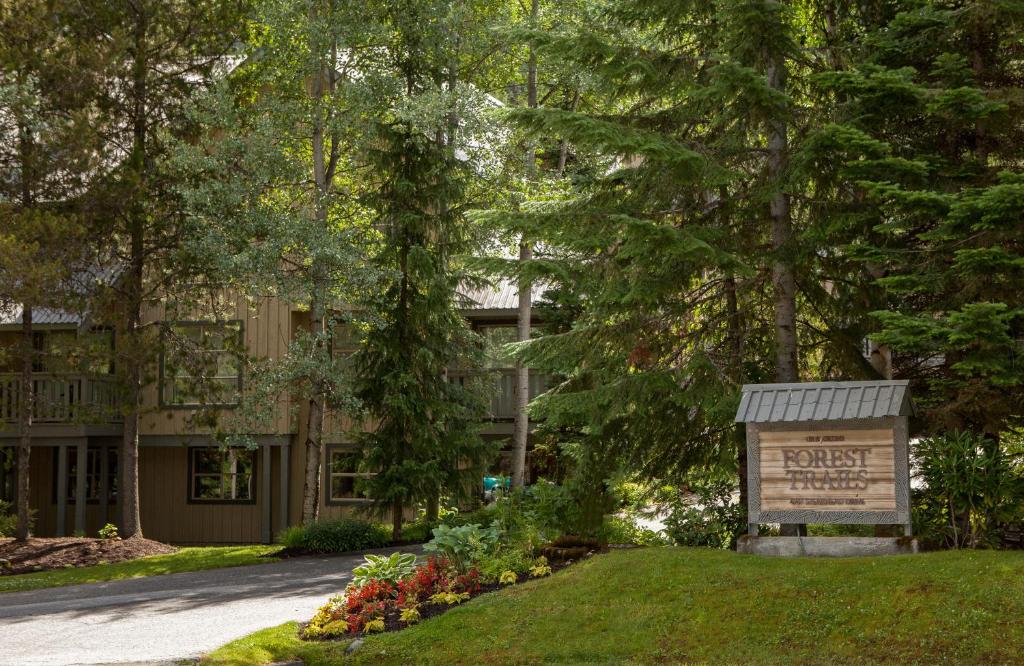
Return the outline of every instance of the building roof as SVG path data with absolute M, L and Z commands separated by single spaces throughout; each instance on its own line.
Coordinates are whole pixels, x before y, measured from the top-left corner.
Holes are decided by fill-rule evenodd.
M 518 286 L 509 280 L 501 279 L 493 286 L 487 286 L 479 288 L 468 288 L 461 291 L 466 300 L 463 306 L 464 310 L 516 310 L 518 306 Z M 542 284 L 534 283 L 532 290 L 532 300 L 535 304 L 541 297 L 546 287 Z
M 114 284 L 121 272 L 115 265 L 94 266 L 80 271 L 72 275 L 66 287 L 82 295 L 86 295 L 99 286 Z M 56 308 L 37 307 L 32 310 L 33 325 L 44 326 L 79 326 L 85 322 L 87 313 Z M 0 328 L 8 329 L 21 326 L 22 322 L 23 306 L 16 303 L 6 307 L 0 306 Z
M 764 423 L 859 419 L 912 415 L 913 409 L 906 380 L 881 380 L 779 384 L 756 384 L 743 386 L 741 401 L 735 418 L 736 422 Z
M 72 313 L 50 308 L 32 308 L 32 321 L 34 325 L 65 325 L 74 326 L 82 323 L 83 317 L 81 313 Z M 20 326 L 22 322 L 23 307 L 19 304 L 9 308 L 0 308 L 0 326 Z

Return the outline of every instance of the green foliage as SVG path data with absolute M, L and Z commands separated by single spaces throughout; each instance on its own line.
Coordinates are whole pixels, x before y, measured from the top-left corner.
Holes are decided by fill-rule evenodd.
M 439 592 L 430 596 L 429 603 L 437 605 L 454 605 L 459 604 L 469 599 L 469 593 Z
M 389 556 L 379 555 L 366 555 L 364 564 L 358 566 L 353 569 L 353 585 L 361 586 L 371 579 L 389 582 L 394 584 L 414 572 L 416 567 L 416 556 L 411 553 L 404 553 L 396 552 Z
M 421 614 L 417 607 L 408 607 L 400 609 L 399 620 L 407 624 L 415 624 L 421 620 Z
M 510 585 L 515 584 L 518 580 L 518 576 L 516 571 L 512 570 L 506 570 L 501 573 L 497 581 L 502 585 Z
M 456 527 L 441 525 L 433 529 L 433 539 L 424 546 L 424 551 L 444 558 L 460 572 L 466 572 L 478 560 L 483 556 L 493 553 L 499 544 L 500 529 L 496 524 L 484 529 L 478 524 L 469 524 Z
M 735 484 L 732 480 L 711 478 L 695 479 L 688 487 L 689 493 L 678 493 L 668 509 L 665 532 L 680 546 L 699 546 L 724 549 L 731 548 L 736 535 L 745 527 L 745 508 L 734 501 Z
M 17 523 L 17 518 L 15 510 L 12 504 L 0 499 L 0 537 L 14 537 Z
M 1008 524 L 1024 519 L 1024 468 L 1021 455 L 1010 453 L 1005 444 L 965 432 L 953 432 L 918 440 L 913 448 L 916 476 L 922 483 L 922 488 L 913 490 L 914 530 L 926 545 L 958 548 L 999 547 L 1001 534 L 1000 530 Z
M 629 544 L 647 546 L 654 546 L 671 545 L 671 540 L 665 533 L 639 526 L 633 517 L 627 516 L 609 516 L 606 520 L 601 537 L 602 541 L 612 544 Z
M 112 523 L 106 523 L 98 532 L 98 538 L 105 540 L 115 540 L 119 538 L 118 530 L 116 525 Z
M 382 547 L 388 544 L 388 533 L 378 525 L 363 521 L 351 519 L 334 519 L 320 521 L 307 525 L 292 526 L 282 531 L 277 540 L 285 547 L 301 549 L 317 553 L 341 553 Z

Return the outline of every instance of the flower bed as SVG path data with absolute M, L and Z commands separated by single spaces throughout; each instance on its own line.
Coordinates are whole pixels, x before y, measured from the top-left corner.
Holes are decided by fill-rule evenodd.
M 547 576 L 571 563 L 550 564 L 541 556 L 527 572 L 506 571 L 496 580 L 485 580 L 475 566 L 461 572 L 444 557 L 431 556 L 411 574 L 396 582 L 371 578 L 360 584 L 350 584 L 344 594 L 334 597 L 318 610 L 312 619 L 300 628 L 300 636 L 307 640 L 332 640 L 364 634 L 400 630 L 425 619 L 439 615 L 474 597 L 531 579 Z

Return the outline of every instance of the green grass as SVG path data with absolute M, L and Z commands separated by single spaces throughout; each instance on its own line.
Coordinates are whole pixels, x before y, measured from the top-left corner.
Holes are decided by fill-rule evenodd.
M 946 552 L 876 558 L 826 559 L 772 559 L 699 549 L 655 548 L 612 552 L 545 578 L 484 596 L 408 630 L 370 637 L 346 662 L 345 643 L 304 643 L 298 640 L 294 623 L 261 631 L 222 647 L 204 660 L 205 666 L 244 666 L 300 657 L 310 666 L 337 664 L 595 664 L 646 663 L 775 664 L 1001 664 L 1019 664 L 1024 647 L 1024 552 Z
M 173 573 L 203 570 L 276 561 L 262 556 L 280 549 L 280 546 L 260 545 L 244 546 L 206 547 L 185 547 L 172 554 L 154 556 L 123 562 L 0 577 L 0 593 L 31 590 L 37 589 L 159 575 Z

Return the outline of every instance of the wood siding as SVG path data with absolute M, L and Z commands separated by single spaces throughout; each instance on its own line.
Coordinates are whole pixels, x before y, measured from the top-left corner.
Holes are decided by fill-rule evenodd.
M 274 298 L 265 298 L 252 304 L 241 298 L 235 298 L 232 305 L 218 313 L 223 320 L 241 321 L 246 351 L 251 357 L 278 359 L 286 354 L 292 334 L 292 313 L 289 304 Z M 208 430 L 191 424 L 190 419 L 195 413 L 194 409 L 160 406 L 159 370 L 158 366 L 154 371 L 154 380 L 145 387 L 143 398 L 144 413 L 140 425 L 140 435 L 178 435 L 202 433 Z M 259 434 L 288 434 L 294 432 L 294 424 L 289 412 L 289 398 L 283 395 L 274 407 L 274 417 L 269 432 Z M 162 305 L 146 310 L 146 321 L 164 321 L 166 312 Z M 187 316 L 197 321 L 211 320 L 211 316 L 199 311 Z M 183 320 L 183 315 L 173 315 Z

